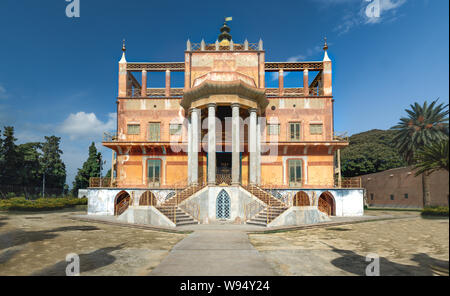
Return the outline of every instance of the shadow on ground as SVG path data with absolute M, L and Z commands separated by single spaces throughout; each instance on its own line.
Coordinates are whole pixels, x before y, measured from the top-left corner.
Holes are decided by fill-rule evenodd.
M 74 226 L 60 227 L 48 230 L 36 231 L 32 231 L 16 230 L 1 234 L 0 237 L 0 250 L 25 244 L 32 242 L 43 241 L 43 240 L 52 239 L 58 236 L 57 232 L 76 231 L 88 231 L 99 230 L 99 228 L 94 226 L 83 226 Z
M 116 259 L 114 256 L 110 255 L 111 252 L 122 249 L 124 244 L 122 244 L 112 247 L 108 247 L 99 249 L 90 253 L 84 254 L 79 255 L 80 273 L 81 273 L 93 270 L 112 264 Z M 60 261 L 54 265 L 43 269 L 39 271 L 32 274 L 34 276 L 66 276 L 66 267 L 73 261 Z
M 14 255 L 20 252 L 20 249 L 9 249 L 11 250 L 7 250 L 1 253 L 0 254 L 0 264 L 3 264 L 10 260 Z
M 383 257 L 379 257 L 380 267 L 380 276 L 431 276 L 436 274 L 444 275 L 448 275 L 449 263 L 450 262 L 433 258 L 423 253 L 417 253 L 419 254 L 414 254 L 411 260 L 418 263 L 418 266 L 409 265 L 393 262 Z M 366 261 L 366 257 L 361 256 L 354 252 L 349 250 L 340 249 L 330 246 L 334 252 L 342 256 L 331 261 L 333 265 L 347 272 L 357 275 L 365 276 L 367 266 L 374 260 Z
M 7 217 L 0 217 L 0 227 L 1 227 L 6 224 L 8 223 L 3 221 L 9 220 L 9 218 Z

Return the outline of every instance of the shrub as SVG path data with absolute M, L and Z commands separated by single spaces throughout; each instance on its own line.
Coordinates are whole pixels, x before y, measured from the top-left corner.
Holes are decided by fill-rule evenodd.
M 35 211 L 54 210 L 66 208 L 73 207 L 77 205 L 87 205 L 87 198 L 83 198 L 79 199 L 75 198 L 39 198 L 35 200 L 28 200 L 22 197 L 16 197 L 10 199 L 0 200 L 0 210 L 4 210 Z
M 8 198 L 13 198 L 17 196 L 14 192 L 8 192 L 5 197 L 5 198 L 10 199 Z
M 424 208 L 421 214 L 423 216 L 434 216 L 445 217 L 449 217 L 449 207 L 428 207 Z

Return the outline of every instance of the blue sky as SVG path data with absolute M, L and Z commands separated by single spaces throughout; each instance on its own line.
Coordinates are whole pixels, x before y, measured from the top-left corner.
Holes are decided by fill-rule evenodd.
M 211 43 L 215 41 L 224 16 L 234 16 L 230 24 L 234 42 L 263 40 L 267 61 L 288 61 L 319 60 L 323 59 L 323 37 L 328 36 L 329 54 L 333 62 L 333 93 L 335 97 L 335 131 L 352 134 L 375 128 L 386 129 L 395 124 L 410 104 L 438 98 L 448 103 L 449 83 L 449 2 L 445 0 L 379 0 L 381 4 L 380 18 L 367 18 L 364 10 L 371 2 L 361 0 L 232 1 L 208 1 L 80 0 L 80 18 L 66 18 L 66 0 L 0 0 L 0 128 L 6 125 L 14 125 L 19 143 L 30 141 L 42 141 L 44 135 L 56 135 L 62 137 L 63 158 L 68 170 L 67 183 L 71 185 L 77 170 L 86 158 L 89 144 L 94 140 L 109 162 L 111 153 L 100 144 L 103 131 L 114 129 L 117 88 L 118 62 L 121 55 L 121 42 L 124 37 L 127 41 L 127 61 L 182 61 L 187 38 L 199 43 L 202 38 Z M 151 87 L 163 86 L 162 76 L 150 76 Z M 285 80 L 286 87 L 300 79 L 296 75 L 288 75 Z M 174 76 L 173 86 L 182 86 L 182 76 Z M 267 77 L 268 86 L 277 82 Z

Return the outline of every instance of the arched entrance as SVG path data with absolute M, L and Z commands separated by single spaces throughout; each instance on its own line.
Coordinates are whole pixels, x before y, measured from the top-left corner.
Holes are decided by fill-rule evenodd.
M 309 197 L 304 191 L 299 191 L 294 197 L 293 201 L 293 205 L 296 206 L 310 206 L 310 202 Z
M 318 202 L 318 209 L 326 214 L 330 216 L 335 216 L 335 201 L 333 196 L 330 192 L 326 191 L 328 192 L 323 192 L 320 196 Z
M 120 191 L 116 196 L 114 206 L 114 215 L 120 215 L 128 208 L 131 199 L 129 193 L 128 193 L 125 191 Z
M 139 205 L 142 206 L 155 206 L 157 201 L 156 198 L 156 196 L 150 191 L 145 191 L 141 196 L 139 200 Z
M 230 198 L 228 194 L 225 190 L 221 190 L 217 197 L 216 204 L 216 218 L 219 219 L 229 219 L 230 217 Z

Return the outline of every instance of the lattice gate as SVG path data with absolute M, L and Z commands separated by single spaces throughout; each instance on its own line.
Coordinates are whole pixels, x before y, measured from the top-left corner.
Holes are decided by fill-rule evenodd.
M 228 194 L 225 190 L 221 190 L 217 197 L 216 206 L 216 218 L 219 219 L 229 219 L 230 217 L 230 198 Z

